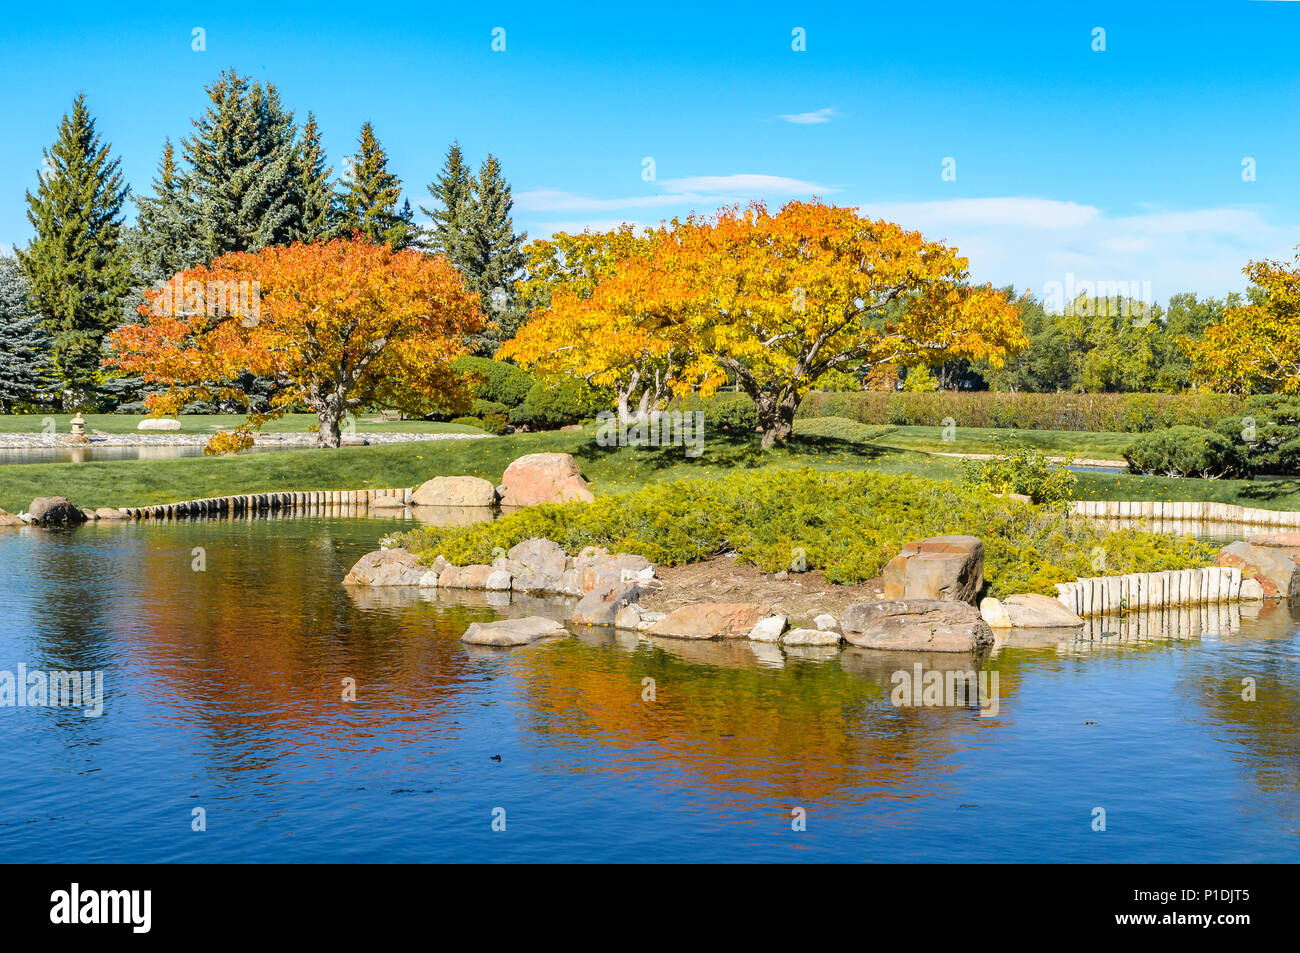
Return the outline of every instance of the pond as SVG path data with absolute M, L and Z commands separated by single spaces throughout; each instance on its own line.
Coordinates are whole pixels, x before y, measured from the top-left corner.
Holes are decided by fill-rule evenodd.
M 128 460 L 161 460 L 204 456 L 204 443 L 195 444 L 123 445 L 98 446 L 94 445 L 51 447 L 0 448 L 0 466 L 31 464 L 100 462 Z M 289 448 L 273 445 L 251 447 L 248 452 L 265 452 Z
M 514 650 L 475 649 L 457 641 L 468 623 L 509 613 L 561 612 L 557 603 L 500 606 L 487 594 L 350 592 L 338 583 L 350 565 L 397 524 L 375 519 L 290 518 L 136 523 L 0 532 L 0 564 L 7 590 L 0 672 L 67 670 L 103 672 L 102 715 L 67 707 L 0 706 L 0 861 L 179 861 L 1289 861 L 1300 855 L 1300 645 L 1296 622 L 1286 609 L 1168 630 L 1133 627 L 1086 642 L 1003 645 L 984 663 L 997 705 L 894 706 L 895 672 L 967 662 L 894 653 L 790 651 L 747 643 L 652 642 L 602 629 Z M 1256 679 L 1257 701 L 1242 701 L 1242 679 Z M 1105 810 L 1106 831 L 1094 831 L 1097 808 Z M 343 701 L 346 680 L 355 680 L 355 701 Z

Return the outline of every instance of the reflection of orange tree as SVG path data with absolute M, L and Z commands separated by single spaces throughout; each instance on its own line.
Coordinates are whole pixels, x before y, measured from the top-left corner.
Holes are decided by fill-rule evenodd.
M 759 668 L 743 643 L 713 643 L 714 663 L 688 664 L 663 650 L 643 648 L 631 656 L 571 642 L 548 651 L 529 654 L 519 676 L 538 730 L 598 738 L 601 745 L 631 750 L 646 749 L 656 762 L 669 760 L 713 788 L 737 794 L 795 799 L 854 798 L 865 784 L 895 785 L 898 779 L 945 757 L 954 746 L 954 735 L 979 730 L 966 712 L 892 708 L 888 694 L 888 676 L 847 671 L 835 659 L 822 664 L 788 662 L 781 670 Z M 642 679 L 655 678 L 656 702 L 642 702 Z M 895 667 L 905 667 L 901 652 Z M 705 646 L 690 644 L 692 653 Z
M 236 736 L 252 747 L 277 744 L 285 732 L 319 734 L 344 747 L 393 721 L 430 722 L 452 705 L 473 666 L 453 637 L 468 624 L 464 618 L 440 615 L 431 606 L 417 605 L 404 612 L 361 614 L 337 582 L 348 567 L 325 535 L 304 539 L 295 533 L 268 533 L 255 522 L 208 523 L 202 536 L 175 524 L 151 528 L 155 540 L 118 565 L 118 588 L 131 602 L 128 618 L 113 626 L 155 682 L 153 689 L 174 700 L 178 709 L 205 722 L 219 736 Z M 191 547 L 202 538 L 206 552 L 206 571 L 193 571 Z M 358 703 L 341 702 L 342 678 L 356 679 Z M 468 613 L 479 619 L 490 614 L 480 610 Z

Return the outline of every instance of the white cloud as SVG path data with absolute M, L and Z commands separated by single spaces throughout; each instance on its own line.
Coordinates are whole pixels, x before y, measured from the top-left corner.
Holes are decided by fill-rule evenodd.
M 1258 210 L 1237 208 L 1177 210 L 1146 209 L 1136 214 L 1114 214 L 1090 205 L 1048 199 L 1010 197 L 913 202 L 863 203 L 863 215 L 885 218 L 921 232 L 928 239 L 954 244 L 969 261 L 973 279 L 1041 293 L 1048 282 L 1104 281 L 1149 282 L 1154 300 L 1164 302 L 1171 294 L 1188 291 L 1219 296 L 1247 285 L 1241 270 L 1253 258 L 1291 259 L 1300 231 L 1296 226 L 1270 223 Z
M 834 107 L 826 107 L 815 111 L 795 114 L 781 114 L 778 118 L 790 123 L 803 125 L 808 124 L 819 124 L 828 123 L 836 114 Z

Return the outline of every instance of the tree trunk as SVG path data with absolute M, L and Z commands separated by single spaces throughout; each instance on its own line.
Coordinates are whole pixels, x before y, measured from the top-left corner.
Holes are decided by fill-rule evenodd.
M 317 441 L 317 446 L 321 448 L 338 448 L 341 443 L 341 422 L 343 415 L 342 409 L 327 401 L 316 409 L 319 425 Z
M 792 435 L 794 415 L 797 408 L 796 390 L 790 388 L 783 392 L 775 393 L 764 393 L 755 398 L 755 402 L 759 425 L 762 431 L 761 447 L 766 450 L 778 442 L 785 442 Z

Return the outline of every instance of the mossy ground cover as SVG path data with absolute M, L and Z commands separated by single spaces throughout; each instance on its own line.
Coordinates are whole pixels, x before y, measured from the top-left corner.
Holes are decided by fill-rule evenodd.
M 797 468 L 663 482 L 631 492 L 598 498 L 595 503 L 534 506 L 495 521 L 462 528 L 423 527 L 399 536 L 398 542 L 430 563 L 438 554 L 459 565 L 491 562 L 494 553 L 531 537 L 552 538 L 572 554 L 591 544 L 614 551 L 637 553 L 663 565 L 680 565 L 731 552 L 767 573 L 799 566 L 820 571 L 832 583 L 855 583 L 876 577 L 906 541 L 937 535 L 970 534 L 984 540 L 990 594 L 997 596 L 1018 592 L 1056 593 L 1053 585 L 1083 576 L 1189 568 L 1212 563 L 1214 548 L 1193 540 L 1132 530 L 1110 530 L 1056 509 L 1025 504 L 943 481 L 908 475 Z
M 809 467 L 821 471 L 865 471 L 887 474 L 909 474 L 954 481 L 960 477 L 960 460 L 884 445 L 896 431 L 840 418 L 798 420 L 795 437 L 785 446 L 762 452 L 756 437 L 707 435 L 703 454 L 692 459 L 679 447 L 639 448 L 598 446 L 595 427 L 474 440 L 425 442 L 383 446 L 290 450 L 213 458 L 14 465 L 0 466 L 0 509 L 23 511 L 35 496 L 63 494 L 83 506 L 135 506 L 206 497 L 270 491 L 352 489 L 412 486 L 437 475 L 477 475 L 496 483 L 512 459 L 527 453 L 551 451 L 573 453 L 598 496 L 635 490 L 654 483 L 691 477 L 707 478 Z M 1277 509 L 1300 509 L 1300 480 L 1218 480 L 1178 479 L 1099 473 L 1079 473 L 1077 499 L 1211 500 Z

